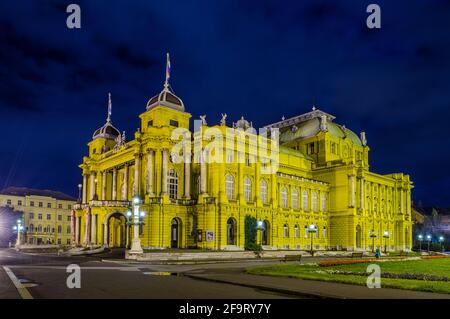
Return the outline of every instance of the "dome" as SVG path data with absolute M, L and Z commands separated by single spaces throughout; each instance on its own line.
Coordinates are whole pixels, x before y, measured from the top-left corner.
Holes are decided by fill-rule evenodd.
M 179 111 L 184 112 L 185 110 L 184 105 L 181 99 L 177 96 L 174 93 L 170 86 L 169 81 L 171 73 L 171 68 L 170 57 L 167 52 L 166 72 L 166 76 L 164 84 L 164 89 L 157 95 L 151 98 L 148 102 L 146 108 L 147 111 L 159 105 L 163 106 Z
M 184 105 L 181 99 L 174 94 L 171 89 L 167 86 L 165 86 L 165 88 L 160 93 L 149 100 L 146 107 L 147 111 L 159 105 L 166 106 L 166 107 L 174 109 L 178 111 L 184 112 Z
M 107 123 L 100 128 L 95 131 L 93 135 L 93 139 L 100 138 L 115 140 L 120 134 L 119 130 L 114 127 L 109 120 Z
M 121 135 L 118 129 L 117 129 L 112 125 L 111 120 L 112 108 L 112 104 L 111 93 L 109 93 L 108 96 L 108 113 L 106 123 L 101 127 L 95 131 L 93 135 L 93 139 L 100 138 L 114 140 L 119 136 Z
M 294 140 L 308 138 L 316 135 L 322 131 L 326 131 L 332 136 L 343 139 L 347 138 L 352 141 L 356 145 L 363 146 L 361 139 L 352 131 L 344 126 L 337 124 L 333 122 L 334 117 L 333 117 L 328 114 L 314 108 L 313 111 L 299 116 L 295 118 L 285 120 L 274 124 L 273 127 L 280 128 L 280 143 L 284 144 Z

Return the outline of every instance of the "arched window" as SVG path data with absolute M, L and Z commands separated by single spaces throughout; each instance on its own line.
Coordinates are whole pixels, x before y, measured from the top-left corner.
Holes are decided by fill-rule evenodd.
M 304 238 L 308 238 L 309 234 L 308 230 L 308 226 L 306 224 L 304 227 Z
M 292 189 L 291 198 L 292 204 L 292 208 L 297 209 L 298 209 L 298 191 L 294 188 Z
M 284 236 L 285 238 L 289 238 L 289 228 L 288 224 L 284 224 Z
M 228 174 L 225 179 L 226 193 L 228 199 L 230 200 L 234 199 L 234 178 L 232 175 Z
M 263 204 L 267 204 L 268 202 L 268 187 L 267 183 L 263 178 L 260 182 L 260 198 Z
M 299 238 L 300 235 L 299 230 L 299 226 L 296 224 L 294 227 L 294 234 L 295 238 Z
M 308 193 L 305 189 L 302 193 L 302 202 L 303 210 L 307 211 L 308 209 L 309 211 L 309 198 Z
M 321 196 L 321 205 L 322 211 L 326 211 L 327 209 L 327 201 L 326 194 L 323 193 Z
M 58 234 L 61 234 L 62 232 L 62 226 L 60 225 L 58 225 L 57 230 Z
M 42 231 L 42 226 L 40 225 L 38 225 L 37 230 L 37 232 L 41 233 Z
M 51 226 L 49 225 L 47 225 L 47 229 L 46 232 L 49 233 L 51 232 Z
M 34 232 L 34 225 L 32 224 L 30 224 L 29 228 L 29 232 Z
M 169 170 L 168 179 L 168 185 L 169 197 L 172 199 L 176 199 L 178 196 L 178 176 L 176 170 L 172 169 Z
M 252 200 L 252 186 L 250 178 L 246 177 L 244 179 L 244 196 L 246 201 L 249 202 Z
M 319 211 L 318 210 L 318 196 L 317 192 L 313 192 L 312 195 L 312 210 L 315 212 Z
M 281 204 L 282 208 L 287 208 L 288 206 L 288 192 L 286 188 L 287 187 L 282 187 L 281 190 Z

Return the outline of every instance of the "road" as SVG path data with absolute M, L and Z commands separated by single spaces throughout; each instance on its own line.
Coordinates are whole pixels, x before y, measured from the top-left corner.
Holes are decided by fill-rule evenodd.
M 17 252 L 11 249 L 0 249 L 0 299 L 13 298 L 23 298 L 66 299 L 93 298 L 97 299 L 108 298 L 126 299 L 130 298 L 187 299 L 210 298 L 233 299 L 247 299 L 251 298 L 262 299 L 294 298 L 294 296 L 279 294 L 272 292 L 228 284 L 203 281 L 190 278 L 184 275 L 188 273 L 223 272 L 241 271 L 243 267 L 254 266 L 256 262 L 219 264 L 187 265 L 141 265 L 112 262 L 123 256 L 123 251 L 118 251 L 94 257 L 65 257 L 53 255 L 34 255 Z M 69 289 L 66 283 L 68 278 L 67 265 L 75 264 L 81 267 L 81 288 Z M 25 287 L 16 290 L 16 285 Z

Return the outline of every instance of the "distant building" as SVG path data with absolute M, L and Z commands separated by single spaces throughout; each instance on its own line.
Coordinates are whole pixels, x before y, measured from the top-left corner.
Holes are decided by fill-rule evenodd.
M 16 212 L 18 217 L 22 218 L 24 227 L 23 232 L 22 243 L 33 244 L 49 244 L 68 245 L 71 241 L 71 216 L 70 214 L 71 210 L 76 203 L 76 199 L 70 196 L 60 192 L 47 190 L 42 190 L 20 187 L 9 187 L 0 191 L 0 207 L 7 207 Z

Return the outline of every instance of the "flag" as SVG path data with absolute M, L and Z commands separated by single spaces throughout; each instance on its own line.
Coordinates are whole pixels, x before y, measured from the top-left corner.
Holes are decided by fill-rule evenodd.
M 166 80 L 167 84 L 170 78 L 171 66 L 170 62 L 170 58 L 169 53 L 167 53 L 167 57 L 166 70 Z

